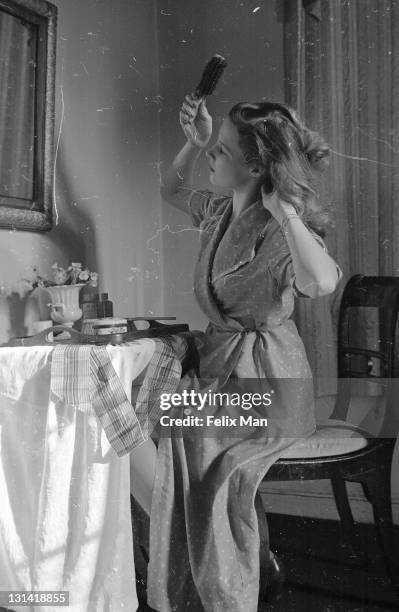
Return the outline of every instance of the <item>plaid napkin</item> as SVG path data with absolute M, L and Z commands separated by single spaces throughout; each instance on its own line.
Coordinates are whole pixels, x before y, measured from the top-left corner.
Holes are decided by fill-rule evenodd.
M 188 352 L 188 342 L 183 336 L 154 339 L 156 344 L 155 351 L 146 371 L 134 408 L 129 400 L 111 363 L 105 346 L 58 345 L 52 353 L 51 380 L 51 390 L 66 403 L 86 412 L 94 410 L 102 426 L 111 445 L 119 456 L 128 453 L 148 439 L 160 416 L 159 398 L 161 393 L 172 393 L 176 391 L 180 380 L 182 369 L 181 363 Z
M 52 352 L 51 367 L 51 391 L 67 404 L 85 412 L 92 412 L 93 381 L 92 381 L 90 363 L 92 346 L 68 345 L 57 345 Z
M 182 371 L 182 362 L 188 350 L 187 342 L 182 338 L 177 338 L 174 340 L 170 337 L 165 337 L 161 340 L 157 339 L 155 351 L 152 359 L 147 368 L 146 374 L 140 388 L 135 407 L 136 413 L 145 436 L 148 438 L 159 421 L 162 414 L 159 400 L 161 393 L 174 393 L 179 385 Z

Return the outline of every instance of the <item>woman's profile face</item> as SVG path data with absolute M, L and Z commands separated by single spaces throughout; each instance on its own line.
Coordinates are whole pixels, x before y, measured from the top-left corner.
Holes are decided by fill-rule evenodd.
M 239 134 L 237 129 L 229 117 L 225 118 L 219 131 L 217 142 L 207 151 L 207 156 L 210 169 L 210 181 L 214 186 L 236 190 L 240 190 L 253 184 L 256 179 L 245 159 L 239 143 Z

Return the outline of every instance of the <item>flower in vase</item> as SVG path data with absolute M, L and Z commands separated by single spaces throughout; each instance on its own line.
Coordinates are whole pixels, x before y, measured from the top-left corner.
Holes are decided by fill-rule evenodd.
M 87 269 L 80 271 L 78 278 L 79 278 L 79 281 L 86 282 L 90 279 L 90 271 Z
M 68 271 L 71 279 L 71 284 L 75 284 L 78 282 L 82 269 L 82 264 L 80 263 L 73 263 L 68 267 Z
M 59 268 L 53 272 L 53 276 L 54 284 L 57 285 L 63 285 L 67 283 L 68 275 L 67 271 L 63 268 Z
M 33 267 L 33 278 L 25 279 L 26 283 L 28 283 L 31 289 L 38 287 L 44 288 L 53 286 L 66 285 L 85 284 L 96 287 L 98 283 L 98 273 L 92 272 L 87 268 L 83 268 L 82 264 L 74 262 L 65 269 L 56 263 L 51 266 L 52 272 L 52 278 L 50 279 L 40 274 L 36 266 Z
M 97 287 L 98 285 L 98 278 L 99 276 L 97 272 L 91 272 L 90 275 L 90 283 L 89 283 L 91 287 Z

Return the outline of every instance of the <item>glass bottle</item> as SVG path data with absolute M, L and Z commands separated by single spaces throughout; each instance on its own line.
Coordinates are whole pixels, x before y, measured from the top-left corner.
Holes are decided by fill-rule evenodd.
M 101 293 L 101 299 L 98 305 L 98 317 L 100 318 L 113 317 L 113 305 L 112 301 L 108 299 L 108 293 Z

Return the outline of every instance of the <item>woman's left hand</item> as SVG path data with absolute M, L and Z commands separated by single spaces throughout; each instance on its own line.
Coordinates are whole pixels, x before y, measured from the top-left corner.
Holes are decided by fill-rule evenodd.
M 263 186 L 261 188 L 262 199 L 262 203 L 265 209 L 269 211 L 272 215 L 279 223 L 281 225 L 285 217 L 289 214 L 297 213 L 295 207 L 291 204 L 280 199 L 276 191 L 269 193 L 265 193 Z

